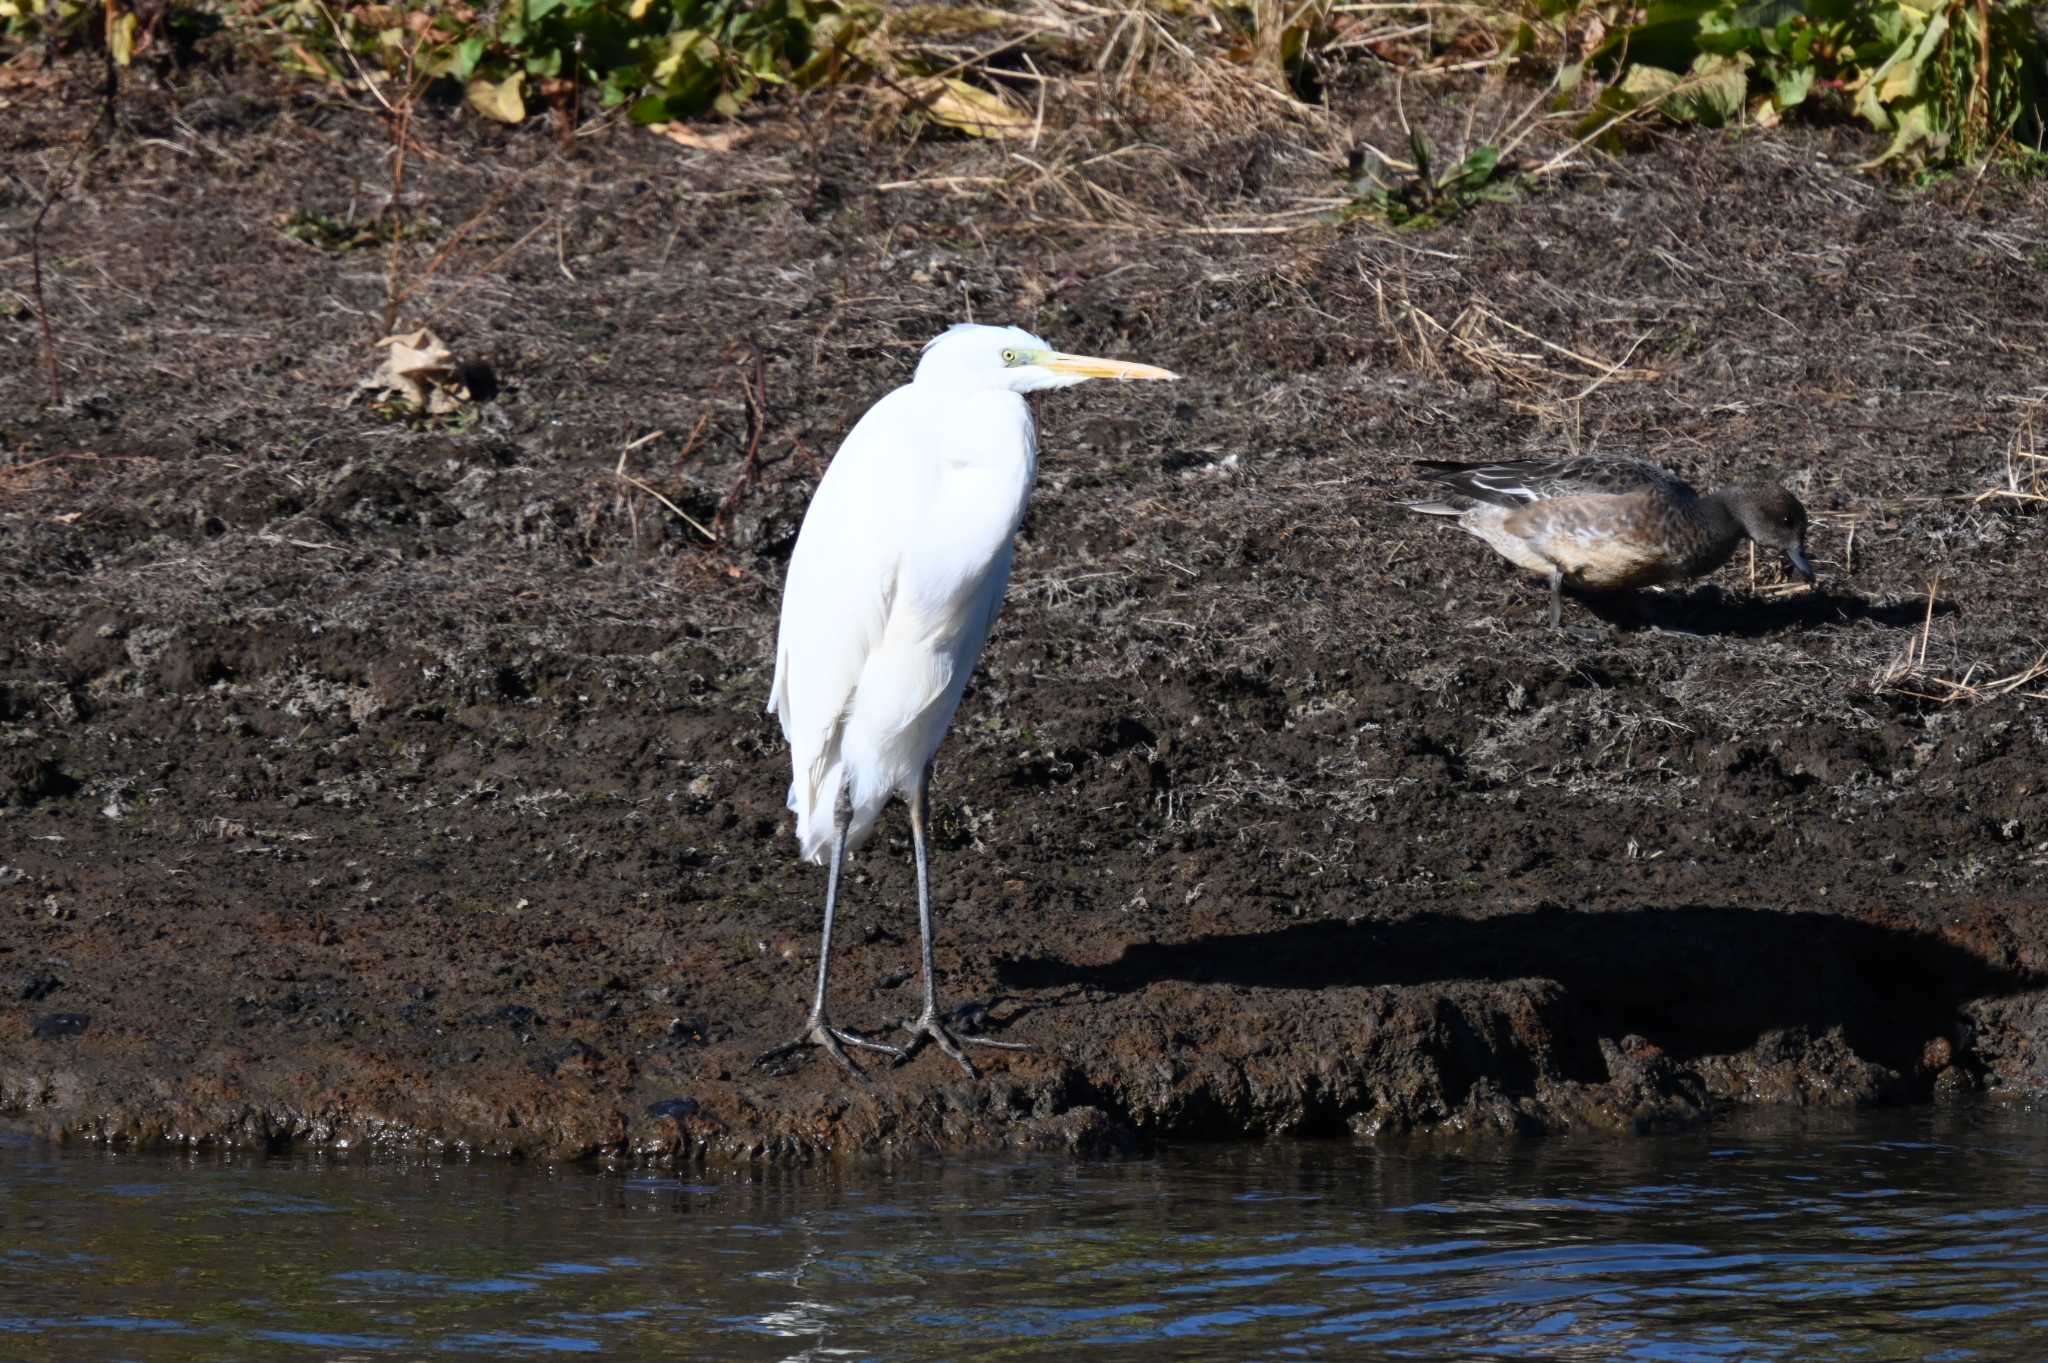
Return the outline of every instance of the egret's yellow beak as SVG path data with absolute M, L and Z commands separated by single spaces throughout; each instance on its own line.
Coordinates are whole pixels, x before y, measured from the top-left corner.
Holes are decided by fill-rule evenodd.
M 1092 379 L 1105 379 L 1121 381 L 1140 380 L 1179 380 L 1179 375 L 1163 368 L 1136 362 L 1060 353 L 1056 353 L 1038 362 L 1040 367 L 1054 372 Z

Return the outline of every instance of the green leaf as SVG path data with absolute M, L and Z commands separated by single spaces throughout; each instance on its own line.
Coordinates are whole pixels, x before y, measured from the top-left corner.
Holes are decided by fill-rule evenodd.
M 473 35 L 456 46 L 447 74 L 455 80 L 465 82 L 471 77 L 486 48 L 487 41 L 482 35 Z
M 1618 149 L 1621 140 L 1613 125 L 1616 120 L 1641 106 L 1645 98 L 1618 85 L 1610 85 L 1600 93 L 1592 108 L 1574 129 L 1575 136 L 1582 138 L 1597 138 L 1601 148 L 1611 150 Z M 1631 68 L 1631 77 L 1642 71 L 1654 71 L 1673 84 L 1676 80 L 1675 75 L 1657 68 Z
M 1920 143 L 1931 139 L 1934 134 L 1930 108 L 1924 103 L 1917 103 L 1896 111 L 1896 131 L 1885 151 L 1870 161 L 1862 164 L 1861 168 L 1873 168 L 1900 157 Z
M 1777 75 L 1774 81 L 1774 100 L 1780 110 L 1790 109 L 1802 103 L 1810 92 L 1815 73 L 1812 65 L 1802 65 L 1789 68 Z
M 1645 103 L 1659 101 L 1665 98 L 1679 82 L 1680 78 L 1676 73 L 1659 66 L 1637 66 L 1631 67 L 1615 89 L 1629 99 L 1617 112 Z
M 1458 168 L 1455 179 L 1463 184 L 1475 187 L 1484 185 L 1492 178 L 1499 162 L 1499 149 L 1491 144 L 1485 144 L 1470 153 Z
M 671 117 L 670 100 L 664 95 L 649 95 L 637 100 L 628 108 L 627 116 L 633 123 L 643 125 L 669 121 Z
M 527 23 L 536 24 L 548 14 L 561 6 L 564 0 L 526 0 L 525 12 Z
M 1722 126 L 1740 118 L 1747 95 L 1749 56 L 1745 53 L 1733 58 L 1703 54 L 1694 62 L 1685 82 L 1686 89 L 1672 101 L 1682 113 L 1675 115 L 1698 121 L 1710 127 Z
M 1910 54 L 1905 44 L 1871 77 L 1870 84 L 1874 86 L 1878 100 L 1888 105 L 1896 101 L 1909 98 L 1918 92 L 1923 68 L 1948 29 L 1949 13 L 1944 10 L 1937 13 L 1928 21 L 1917 42 L 1910 44 Z

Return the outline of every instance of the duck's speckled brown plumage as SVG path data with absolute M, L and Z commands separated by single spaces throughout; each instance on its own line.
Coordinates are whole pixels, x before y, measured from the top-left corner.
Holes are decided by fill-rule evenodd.
M 1723 565 L 1745 537 L 1783 551 L 1796 572 L 1813 580 L 1804 552 L 1805 508 L 1778 484 L 1718 490 L 1702 495 L 1672 472 L 1638 460 L 1581 458 L 1466 464 L 1430 461 L 1419 465 L 1420 477 L 1443 491 L 1436 498 L 1406 504 L 1417 512 L 1455 517 L 1463 528 L 1518 565 L 1548 577 L 1552 588 L 1552 624 L 1560 621 L 1562 584 L 1613 590 L 1687 580 Z

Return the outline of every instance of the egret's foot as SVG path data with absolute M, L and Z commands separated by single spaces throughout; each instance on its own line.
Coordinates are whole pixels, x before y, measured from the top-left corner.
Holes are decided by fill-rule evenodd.
M 971 1035 L 956 1035 L 947 1029 L 934 1010 L 928 1010 L 917 1019 L 903 1024 L 912 1037 L 902 1054 L 902 1060 L 906 1061 L 917 1053 L 925 1041 L 931 1041 L 960 1065 L 970 1079 L 979 1079 L 978 1072 L 961 1047 L 965 1045 L 976 1045 L 1005 1050 L 1022 1051 L 1033 1049 L 1030 1045 Z
M 844 1048 L 848 1046 L 882 1052 L 900 1061 L 909 1057 L 909 1050 L 835 1028 L 821 1016 L 814 1016 L 795 1039 L 761 1054 L 755 1061 L 756 1067 L 765 1068 L 784 1058 L 813 1047 L 822 1048 L 847 1072 L 862 1083 L 869 1083 L 867 1076 L 852 1061 Z

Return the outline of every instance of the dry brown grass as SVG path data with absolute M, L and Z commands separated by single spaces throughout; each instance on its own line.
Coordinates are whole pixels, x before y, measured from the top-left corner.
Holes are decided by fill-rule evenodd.
M 2024 689 L 2048 677 L 2048 651 L 2041 652 L 2033 661 L 2003 676 L 1979 677 L 1995 668 L 1973 662 L 1958 676 L 1947 676 L 1929 666 L 1928 655 L 1936 613 L 1940 577 L 1929 584 L 1926 611 L 1921 628 L 1909 641 L 1898 657 L 1881 669 L 1872 684 L 1877 691 L 1945 705 L 1960 702 L 1976 702 L 2009 696 L 2048 701 L 2048 689 Z
M 896 157 L 873 186 L 887 193 L 928 193 L 1007 204 L 1046 224 L 1087 231 L 1212 236 L 1279 236 L 1314 230 L 1352 199 L 1342 193 L 1319 194 L 1262 214 L 1212 218 L 1200 212 L 1205 194 L 1191 186 L 1176 203 L 1147 202 L 1124 187 L 1135 177 L 1154 183 L 1187 173 L 1162 146 L 1142 140 L 1148 127 L 1164 142 L 1184 147 L 1191 133 L 1222 144 L 1251 132 L 1271 136 L 1292 156 L 1335 168 L 1360 136 L 1309 91 L 1333 82 L 1391 78 L 1398 106 L 1404 81 L 1419 81 L 1416 98 L 1429 99 L 1441 76 L 1487 70 L 1504 74 L 1521 52 L 1503 36 L 1523 32 L 1526 16 L 1509 6 L 1457 4 L 1338 4 L 1325 0 L 1258 0 L 1246 7 L 1137 1 L 1028 0 L 1011 10 L 917 7 L 890 14 L 868 45 L 869 83 L 855 92 L 888 128 L 966 135 L 987 142 L 992 153 L 981 173 L 919 176 L 890 173 L 905 160 Z M 1546 88 L 1499 126 L 1465 130 L 1467 150 L 1484 142 L 1513 158 L 1527 145 L 1529 174 L 1550 176 L 1577 165 L 1590 139 L 1571 135 L 1576 112 L 1552 110 Z M 1371 147 L 1379 165 L 1412 174 L 1409 163 Z M 1535 23 L 1552 40 L 1563 32 Z
M 2048 505 L 2048 456 L 2038 451 L 2034 417 L 2041 404 L 2033 401 L 2023 409 L 2020 424 L 2006 448 L 2003 485 L 1991 488 L 1975 495 L 1971 500 L 1978 505 L 2003 501 Z
M 1940 582 L 1939 576 L 1929 585 L 1927 609 L 1920 628 L 1897 657 L 1882 668 L 1872 682 L 1875 690 L 1944 705 L 2014 696 L 2048 701 L 2048 650 L 2044 650 L 2027 663 L 1999 676 L 1997 664 L 1971 663 L 1958 674 L 1952 669 L 1935 669 L 1928 660 Z M 2027 509 L 2048 503 L 2048 456 L 2038 450 L 2035 420 L 2040 401 L 2024 404 L 2019 424 L 2006 444 L 2001 484 L 1974 494 L 1963 494 L 1957 499 L 1978 507 L 2004 506 Z M 2014 584 L 2017 590 L 2038 595 L 2038 581 Z
M 1446 359 L 1458 359 L 1519 395 L 1506 400 L 1511 408 L 1567 423 L 1572 408 L 1610 382 L 1652 381 L 1662 377 L 1656 369 L 1630 366 L 1630 361 L 1648 335 L 1635 337 L 1617 361 L 1556 343 L 1500 315 L 1484 300 L 1469 301 L 1445 324 L 1412 301 L 1399 281 L 1390 299 L 1384 278 L 1374 278 L 1371 283 L 1381 325 L 1396 340 L 1409 367 L 1436 377 L 1446 372 Z

